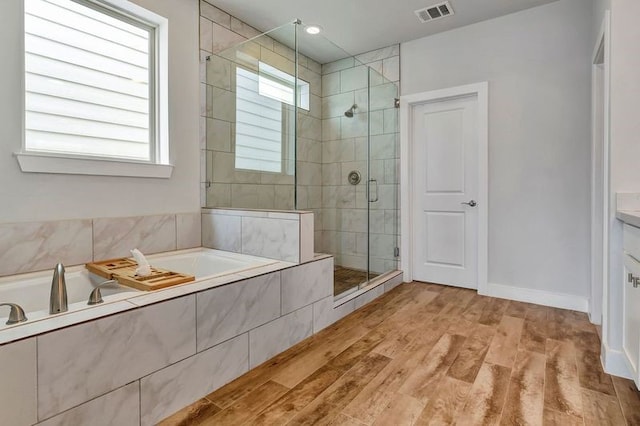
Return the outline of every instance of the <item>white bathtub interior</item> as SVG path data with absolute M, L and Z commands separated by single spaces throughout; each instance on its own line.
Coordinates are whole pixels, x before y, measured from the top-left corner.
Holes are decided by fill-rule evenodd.
M 200 248 L 202 249 L 187 250 L 170 254 L 163 254 L 148 256 L 148 261 L 152 266 L 195 276 L 197 280 L 206 279 L 267 265 L 277 263 L 278 261 L 264 258 L 212 249 Z
M 49 301 L 53 270 L 0 278 L 0 303 L 16 303 L 22 307 L 30 321 L 49 317 Z M 69 312 L 90 308 L 87 304 L 91 291 L 98 285 L 106 281 L 105 278 L 92 274 L 82 266 L 67 268 L 65 274 Z M 101 292 L 105 303 L 113 302 L 126 299 L 139 293 L 138 290 L 114 284 L 102 287 Z M 9 308 L 4 306 L 0 312 L 0 329 L 4 326 L 9 314 Z

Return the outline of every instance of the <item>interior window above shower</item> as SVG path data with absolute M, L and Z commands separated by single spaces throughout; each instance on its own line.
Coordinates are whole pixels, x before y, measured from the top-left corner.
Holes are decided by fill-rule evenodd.
M 299 80 L 297 92 L 296 89 L 295 77 L 260 61 L 258 73 L 236 66 L 236 129 L 235 152 L 235 169 L 288 174 L 294 174 L 292 162 L 285 160 L 293 158 L 293 139 L 286 137 L 288 124 L 287 105 L 295 106 L 295 96 L 298 92 L 298 107 L 309 110 L 309 83 Z

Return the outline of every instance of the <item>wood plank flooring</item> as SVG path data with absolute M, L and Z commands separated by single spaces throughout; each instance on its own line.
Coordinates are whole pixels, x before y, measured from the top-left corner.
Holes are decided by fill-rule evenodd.
M 604 374 L 599 361 L 600 339 L 596 329 L 582 313 L 480 296 L 473 291 L 424 283 L 402 284 L 345 318 L 163 421 L 162 425 L 389 425 L 640 425 L 640 395 L 633 382 Z

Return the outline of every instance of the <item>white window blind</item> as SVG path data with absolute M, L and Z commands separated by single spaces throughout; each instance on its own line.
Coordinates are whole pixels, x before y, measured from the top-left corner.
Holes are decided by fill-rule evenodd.
M 294 106 L 294 101 L 296 82 L 295 77 L 263 62 L 259 62 L 259 93 L 264 96 L 267 96 L 280 101 L 289 105 Z M 308 82 L 298 79 L 298 107 L 303 109 L 309 111 L 309 97 L 310 87 Z
M 151 162 L 155 160 L 153 92 L 154 94 L 154 29 L 132 18 L 109 9 L 70 0 L 25 0 L 25 146 L 28 151 L 35 151 L 131 159 Z
M 259 88 L 260 84 L 259 75 L 239 67 L 236 70 L 236 143 L 235 168 L 240 169 L 245 169 L 279 173 L 282 172 L 282 105 L 280 101 L 260 94 Z

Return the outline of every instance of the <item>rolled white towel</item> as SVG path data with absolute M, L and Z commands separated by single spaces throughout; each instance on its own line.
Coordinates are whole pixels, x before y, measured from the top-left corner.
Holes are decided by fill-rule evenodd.
M 151 268 L 148 262 L 143 254 L 137 248 L 130 251 L 132 255 L 138 264 L 138 268 L 136 270 L 136 274 L 143 277 L 151 274 Z

